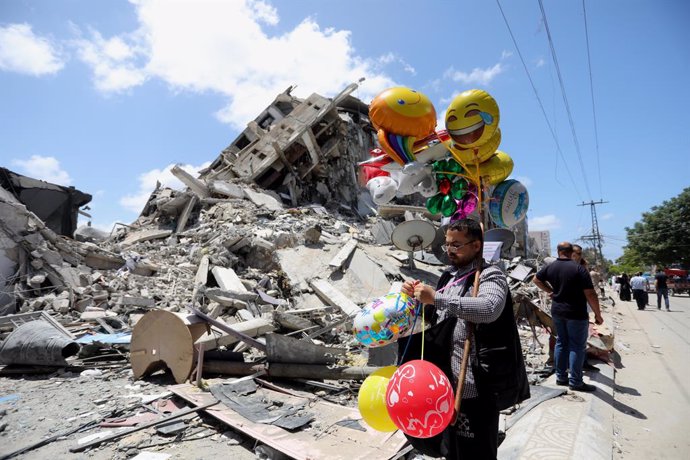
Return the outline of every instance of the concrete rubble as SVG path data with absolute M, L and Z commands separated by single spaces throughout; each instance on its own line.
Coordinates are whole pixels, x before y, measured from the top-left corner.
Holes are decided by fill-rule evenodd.
M 161 377 L 159 371 L 173 371 L 168 383 L 176 382 L 174 394 L 198 406 L 186 413 L 181 431 L 201 433 L 191 421 L 211 400 L 192 393 L 209 386 L 216 375 L 235 376 L 261 383 L 263 395 L 278 398 L 287 392 L 298 401 L 307 396 L 346 407 L 338 416 L 356 417 L 356 390 L 363 379 L 380 366 L 394 364 L 398 353 L 390 347 L 370 351 L 358 344 L 351 333 L 351 321 L 362 306 L 396 288 L 411 276 L 434 284 L 443 267 L 418 261 L 414 270 L 408 266 L 408 256 L 390 245 L 391 229 L 406 218 L 435 219 L 419 207 L 389 205 L 378 210 L 358 181 L 356 164 L 368 158 L 375 145 L 375 132 L 367 118 L 367 105 L 350 95 L 357 85 L 351 85 L 331 100 L 315 93 L 303 101 L 291 95 L 291 87 L 281 94 L 196 178 L 176 166 L 172 171 L 186 186 L 185 191 L 156 187 L 135 223 L 120 226 L 109 235 L 80 230 L 77 240 L 57 233 L 8 190 L 0 188 L 0 317 L 0 339 L 5 339 L 28 320 L 45 322 L 81 338 L 79 358 L 68 358 L 70 372 L 100 371 L 120 375 L 132 375 L 144 382 Z M 500 262 L 508 273 L 531 383 L 537 384 L 550 374 L 548 350 L 552 342 L 549 303 L 530 282 L 538 266 L 537 260 L 518 257 Z M 263 428 L 242 429 L 228 414 L 218 418 L 245 435 L 262 441 L 260 447 L 277 455 L 298 452 L 290 442 L 273 437 Z M 309 412 L 307 423 L 315 440 L 328 431 L 341 442 L 352 435 L 324 425 L 331 409 Z M 613 347 L 611 332 L 598 328 L 589 344 L 602 356 Z M 0 369 L 2 375 L 42 372 L 26 362 Z M 121 449 L 123 458 L 151 444 L 148 439 Z M 400 433 L 391 444 L 390 458 L 406 445 Z M 72 451 L 80 451 L 112 438 L 85 441 Z M 288 379 L 290 390 L 271 384 L 272 378 Z M 327 443 L 320 447 L 319 455 L 336 455 Z M 131 416 L 130 412 L 113 407 L 110 413 Z

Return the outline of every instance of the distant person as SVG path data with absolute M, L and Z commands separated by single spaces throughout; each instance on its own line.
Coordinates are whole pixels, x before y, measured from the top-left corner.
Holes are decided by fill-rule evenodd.
M 570 242 L 562 242 L 557 246 L 558 256 L 557 260 L 539 270 L 534 279 L 535 285 L 550 295 L 552 299 L 551 313 L 557 334 L 555 351 L 556 376 L 558 385 L 568 385 L 571 390 L 590 392 L 595 391 L 595 386 L 584 383 L 582 373 L 589 327 L 589 316 L 587 309 L 588 301 L 594 313 L 596 324 L 603 324 L 598 298 L 595 292 L 588 272 L 580 265 L 572 260 L 573 246 Z M 568 368 L 570 371 L 568 379 Z
M 668 293 L 667 276 L 663 270 L 661 270 L 656 274 L 655 279 L 655 283 L 657 299 L 657 306 L 658 310 L 661 310 L 661 299 L 663 295 L 665 302 L 666 311 L 670 311 L 670 305 Z
M 642 272 L 638 272 L 630 281 L 632 292 L 633 297 L 636 301 L 638 310 L 644 310 L 647 303 L 648 296 L 647 292 L 648 286 L 648 282 L 646 278 L 642 276 Z
M 627 273 L 623 273 L 618 279 L 618 284 L 619 282 L 620 288 L 619 297 L 621 301 L 631 301 L 631 290 L 630 281 Z

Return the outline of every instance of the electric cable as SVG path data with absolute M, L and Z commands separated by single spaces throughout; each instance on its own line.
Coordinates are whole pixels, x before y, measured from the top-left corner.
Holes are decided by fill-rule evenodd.
M 582 0 L 586 45 L 587 53 L 589 77 L 591 99 L 594 130 L 595 144 L 597 163 L 598 179 L 600 195 L 601 197 L 603 193 L 600 160 L 600 155 L 598 133 L 598 126 L 595 105 L 595 98 L 593 88 L 593 81 L 591 59 L 589 38 L 586 7 L 586 0 Z
M 527 76 L 540 108 L 546 123 L 553 138 L 558 152 L 564 163 L 566 170 L 576 192 L 578 198 L 582 199 L 579 190 L 570 170 L 570 169 L 561 149 L 560 144 L 553 128 L 549 120 L 545 109 L 524 59 L 503 9 L 500 0 L 496 0 L 498 6 L 514 45 Z

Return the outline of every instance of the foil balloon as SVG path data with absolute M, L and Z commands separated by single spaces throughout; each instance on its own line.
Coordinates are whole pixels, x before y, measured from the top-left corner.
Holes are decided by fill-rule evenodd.
M 463 197 L 468 187 L 468 182 L 458 174 L 463 174 L 463 168 L 455 161 L 451 159 L 446 159 L 433 163 L 432 170 L 434 171 L 437 185 L 438 193 L 428 198 L 426 202 L 426 206 L 429 211 L 434 214 L 441 214 L 446 217 L 453 215 L 457 209 L 457 201 Z
M 455 221 L 467 218 L 477 207 L 478 201 L 477 191 L 477 187 L 473 184 L 471 184 L 467 193 L 463 196 L 461 200 L 457 201 L 457 207 L 455 213 L 451 217 L 450 221 L 451 223 Z
M 495 185 L 505 180 L 513 171 L 514 163 L 511 157 L 506 153 L 499 150 L 493 156 L 479 165 L 479 174 L 482 179 L 484 184 Z M 477 168 L 473 165 L 467 165 L 467 169 L 470 175 L 475 175 Z
M 423 166 L 420 168 L 403 168 L 402 171 L 397 171 L 391 174 L 398 183 L 398 194 L 403 196 L 413 194 L 419 190 L 419 185 L 426 181 L 429 186 L 433 179 L 432 174 L 432 168 Z M 405 166 L 417 165 L 420 163 L 412 163 Z
M 379 347 L 395 341 L 400 337 L 408 335 L 413 328 L 416 304 L 414 299 L 403 293 L 390 293 L 375 300 L 370 304 L 362 309 L 355 317 L 353 321 L 353 332 L 356 340 L 367 347 Z
M 482 163 L 488 160 L 496 153 L 501 141 L 501 133 L 500 129 L 497 129 L 489 140 L 485 143 L 483 145 L 471 148 L 463 148 L 458 144 L 451 141 L 446 144 L 446 146 L 456 160 L 462 164 L 469 166 L 478 163 Z
M 486 143 L 494 134 L 498 127 L 500 115 L 498 105 L 491 95 L 482 90 L 472 89 L 463 92 L 453 99 L 446 110 L 445 123 L 448 133 L 456 144 L 462 149 L 466 149 L 478 147 Z
M 423 197 L 428 198 L 438 193 L 438 187 L 434 175 L 430 174 L 426 176 L 425 175 L 424 179 L 415 186 L 414 190 L 422 195 Z
M 394 179 L 389 176 L 377 176 L 368 181 L 366 186 L 374 202 L 378 205 L 382 205 L 391 201 L 395 196 L 397 191 L 398 185 Z
M 369 116 L 372 123 L 377 129 L 403 136 L 424 137 L 432 133 L 436 125 L 436 112 L 429 98 L 423 94 L 406 87 L 393 87 L 382 92 L 373 99 L 369 107 Z
M 383 432 L 391 432 L 397 430 L 397 426 L 393 422 L 388 414 L 386 406 L 386 392 L 390 379 L 397 369 L 397 366 L 387 366 L 376 370 L 363 381 L 358 393 L 358 409 L 364 421 L 375 430 Z
M 386 90 L 373 99 L 369 108 L 369 116 L 372 123 L 378 130 L 377 136 L 382 149 L 398 164 L 404 165 L 415 161 L 414 144 L 416 138 L 425 137 L 433 133 L 436 123 L 436 113 L 432 103 L 425 95 L 409 88 L 403 87 L 395 87 Z
M 497 226 L 504 228 L 509 228 L 514 226 L 525 218 L 529 204 L 529 198 L 527 190 L 523 184 L 516 180 L 508 180 L 498 184 L 492 194 L 489 204 L 489 213 L 492 220 Z
M 454 411 L 454 393 L 451 382 L 442 370 L 430 362 L 421 360 L 413 360 L 404 364 L 394 373 L 389 382 L 386 394 L 386 405 L 390 418 L 397 427 L 407 435 L 417 438 L 428 438 L 437 435 L 443 431 L 453 419 Z

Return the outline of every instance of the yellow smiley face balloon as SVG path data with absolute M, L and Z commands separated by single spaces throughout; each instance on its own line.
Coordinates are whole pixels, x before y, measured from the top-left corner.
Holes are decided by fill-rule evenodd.
M 463 149 L 478 147 L 487 142 L 494 134 L 498 126 L 500 116 L 498 106 L 493 97 L 483 90 L 467 90 L 455 97 L 447 109 L 445 117 L 445 122 L 448 133 L 456 144 Z
M 369 117 L 375 127 L 384 131 L 404 136 L 425 137 L 434 131 L 436 124 L 436 113 L 433 105 L 426 95 L 406 87 L 393 87 L 382 92 L 373 99 L 369 108 Z

